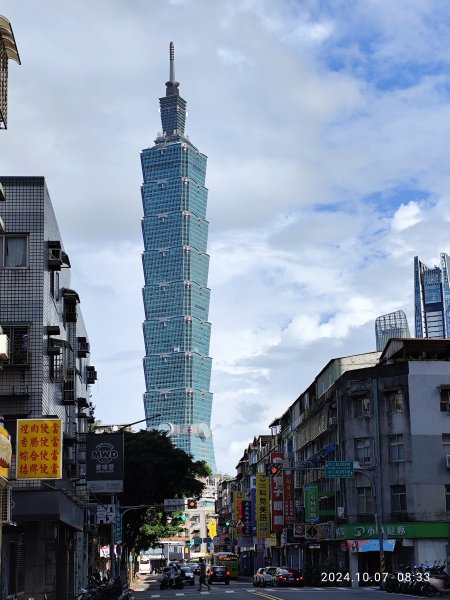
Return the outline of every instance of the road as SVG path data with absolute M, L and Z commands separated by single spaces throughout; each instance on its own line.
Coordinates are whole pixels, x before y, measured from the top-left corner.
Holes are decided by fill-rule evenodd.
M 303 596 L 305 600 L 353 600 L 388 600 L 386 593 L 376 588 L 363 587 L 354 589 L 348 588 L 316 588 L 312 587 L 298 588 L 274 588 L 270 587 L 262 588 L 253 587 L 250 581 L 233 581 L 227 586 L 220 584 L 213 584 L 209 592 L 205 589 L 199 593 L 196 586 L 187 586 L 180 590 L 160 590 L 158 581 L 147 579 L 133 593 L 135 600 L 191 600 L 201 597 L 205 600 L 253 600 L 291 600 L 295 600 Z M 394 600 L 393 596 L 389 596 L 389 600 Z M 402 594 L 402 599 L 407 595 Z

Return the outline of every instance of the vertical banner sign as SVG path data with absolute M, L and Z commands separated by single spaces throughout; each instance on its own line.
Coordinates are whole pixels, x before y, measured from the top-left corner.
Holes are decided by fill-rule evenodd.
M 319 522 L 320 518 L 318 512 L 319 508 L 318 493 L 318 485 L 304 485 L 304 495 L 305 517 L 305 523 L 314 524 Z
M 17 419 L 16 467 L 16 476 L 17 480 L 40 479 L 62 479 L 62 419 Z
M 257 537 L 262 538 L 270 537 L 270 508 L 269 501 L 270 497 L 269 486 L 269 477 L 264 473 L 256 473 L 256 523 Z
M 235 491 L 234 494 L 234 519 L 235 523 L 236 523 L 241 520 L 242 514 L 242 508 L 243 492 L 239 491 Z
M 294 472 L 291 470 L 283 470 L 283 483 L 284 505 L 284 526 L 292 526 L 295 522 L 295 503 L 294 480 Z
M 242 503 L 242 521 L 243 525 L 242 534 L 245 535 L 252 535 L 251 518 L 251 501 L 245 499 Z
M 271 484 L 271 528 L 273 532 L 280 531 L 283 529 L 284 523 L 284 513 L 283 490 L 283 475 L 281 470 L 278 475 L 270 476 Z M 272 452 L 270 455 L 270 463 L 284 463 L 284 452 Z
M 123 433 L 107 433 L 97 434 L 94 433 L 86 435 L 86 474 L 87 486 L 89 490 L 95 493 L 115 494 L 123 492 L 123 476 L 124 448 Z

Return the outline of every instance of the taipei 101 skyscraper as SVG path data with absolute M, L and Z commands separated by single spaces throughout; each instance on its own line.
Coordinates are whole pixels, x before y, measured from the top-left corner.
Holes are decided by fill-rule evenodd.
M 143 176 L 142 195 L 144 216 L 142 223 L 144 246 L 143 260 L 144 280 L 143 296 L 145 313 L 144 332 L 145 349 L 144 370 L 146 385 L 144 404 L 147 423 L 168 435 L 175 446 L 193 455 L 194 459 L 206 461 L 214 474 L 216 470 L 213 442 L 210 426 L 212 403 L 212 395 L 210 391 L 211 361 L 209 351 L 211 326 L 208 320 L 210 292 L 207 286 L 209 259 L 207 252 L 208 223 L 206 219 L 207 191 L 205 184 L 207 158 L 193 145 L 185 134 L 186 102 L 179 94 L 179 83 L 175 81 L 174 45 L 170 42 L 170 77 L 167 83 L 165 96 L 159 99 L 162 127 L 162 132 L 158 134 L 153 147 L 143 150 L 141 156 Z

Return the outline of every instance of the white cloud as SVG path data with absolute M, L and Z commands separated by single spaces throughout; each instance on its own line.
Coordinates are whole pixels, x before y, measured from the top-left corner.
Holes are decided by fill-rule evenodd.
M 396 231 L 401 231 L 405 229 L 409 228 L 419 223 L 422 219 L 421 209 L 419 203 L 412 201 L 405 205 L 402 204 L 395 213 L 392 222 L 392 229 Z
M 9 65 L 9 129 L 0 135 L 3 174 L 11 175 L 45 175 L 73 268 L 73 278 L 91 339 L 92 359 L 100 374 L 93 394 L 101 420 L 132 421 L 143 417 L 142 266 L 140 149 L 151 145 L 160 126 L 157 107 L 168 77 L 168 43 L 175 42 L 176 75 L 189 110 L 187 133 L 208 159 L 211 306 L 214 408 L 212 421 L 219 467 L 231 472 L 252 436 L 268 432 L 267 425 L 302 392 L 331 357 L 374 350 L 373 319 L 380 314 L 401 308 L 407 313 L 412 329 L 412 259 L 417 254 L 433 265 L 442 250 L 449 252 L 450 182 L 448 171 L 450 116 L 448 64 L 450 53 L 449 19 L 441 2 L 434 0 L 378 0 L 351 4 L 341 0 L 331 3 L 254 0 L 211 0 L 124 3 L 117 0 L 70 0 L 63 5 L 53 0 L 29 4 L 26 11 L 13 0 L 5 0 L 2 12 L 11 20 L 23 65 Z

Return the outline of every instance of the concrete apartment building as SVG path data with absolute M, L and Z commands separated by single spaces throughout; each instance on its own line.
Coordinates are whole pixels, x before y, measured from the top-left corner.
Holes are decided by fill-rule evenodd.
M 90 402 L 90 385 L 96 381 L 96 369 L 89 364 L 89 341 L 80 309 L 80 299 L 70 282 L 71 264 L 63 244 L 47 188 L 43 177 L 0 177 L 5 200 L 0 203 L 0 215 L 3 226 L 0 232 L 0 326 L 9 339 L 8 353 L 3 358 L 0 371 L 0 414 L 12 438 L 13 458 L 8 484 L 12 491 L 13 508 L 10 522 L 3 525 L 2 580 L 2 599 L 8 595 L 24 593 L 26 598 L 64 600 L 72 596 L 87 579 L 90 540 L 88 529 L 90 507 L 86 490 L 85 473 L 85 436 L 89 421 L 93 421 L 93 408 Z M 17 419 L 39 419 L 53 417 L 62 419 L 62 478 L 17 480 L 14 456 Z
M 309 386 L 271 427 L 274 435 L 255 465 L 248 448 L 239 464 L 234 488 L 245 496 L 251 495 L 252 472 L 264 473 L 272 452 L 284 452 L 284 468 L 294 471 L 295 503 L 295 522 L 262 538 L 253 535 L 252 546 L 239 547 L 239 536 L 234 549 L 246 556 L 252 551 L 253 569 L 267 562 L 305 568 L 309 574 L 326 570 L 376 573 L 380 567 L 380 556 L 375 514 L 383 524 L 386 570 L 390 571 L 403 565 L 446 560 L 449 540 L 448 521 L 450 504 L 450 340 L 410 339 L 391 339 L 383 351 L 331 360 Z M 326 461 L 351 461 L 356 467 L 353 476 L 346 478 L 325 478 Z M 256 533 L 257 521 L 255 517 L 253 524 Z

